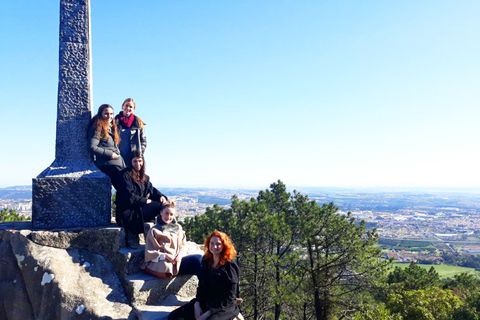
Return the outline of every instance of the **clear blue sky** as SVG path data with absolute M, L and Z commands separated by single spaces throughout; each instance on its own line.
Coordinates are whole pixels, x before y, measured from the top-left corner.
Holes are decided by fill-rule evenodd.
M 244 0 L 240 1 L 92 0 L 93 110 L 103 103 L 112 104 L 118 112 L 124 99 L 132 96 L 137 102 L 136 114 L 146 122 L 148 172 L 156 186 L 248 187 L 265 188 L 279 178 L 289 186 L 392 187 L 480 187 L 479 121 L 480 117 L 480 1 L 264 1 Z M 59 0 L 44 1 L 2 1 L 0 8 L 0 45 L 2 109 L 3 126 L 0 187 L 27 184 L 54 160 L 58 67 Z

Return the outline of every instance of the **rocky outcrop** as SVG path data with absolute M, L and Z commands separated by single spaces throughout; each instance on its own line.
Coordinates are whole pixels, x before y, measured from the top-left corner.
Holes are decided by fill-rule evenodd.
M 143 247 L 135 250 L 124 248 L 124 230 L 114 226 L 81 230 L 45 231 L 31 231 L 25 223 L 0 225 L 0 319 L 12 320 L 25 319 L 143 319 L 147 313 L 149 319 L 163 319 L 169 312 L 157 312 L 155 308 L 165 304 L 169 306 L 164 310 L 170 310 L 190 299 L 195 295 L 197 280 L 195 276 L 185 276 L 172 279 L 159 279 L 143 273 L 139 268 L 143 255 Z M 193 243 L 188 243 L 189 253 L 201 253 L 199 247 Z

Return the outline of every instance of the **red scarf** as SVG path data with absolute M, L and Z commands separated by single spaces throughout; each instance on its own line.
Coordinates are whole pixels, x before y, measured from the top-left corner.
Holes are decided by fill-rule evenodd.
M 124 128 L 129 128 L 131 127 L 133 123 L 135 118 L 133 113 L 128 116 L 124 116 L 123 113 L 123 111 L 121 111 L 115 118 L 119 120 L 119 124 Z

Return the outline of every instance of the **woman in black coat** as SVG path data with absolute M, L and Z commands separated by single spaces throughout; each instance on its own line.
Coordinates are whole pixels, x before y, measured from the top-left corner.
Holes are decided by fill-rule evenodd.
M 94 116 L 89 125 L 87 134 L 89 143 L 89 152 L 94 156 L 94 161 L 98 168 L 110 177 L 116 189 L 115 181 L 120 171 L 125 168 L 125 163 L 121 155 L 118 146 L 120 142 L 120 135 L 117 129 L 117 125 L 113 118 L 113 107 L 107 104 L 103 104 L 99 107 L 97 115 Z
M 172 320 L 182 319 L 187 320 L 228 320 L 236 318 L 240 311 L 236 303 L 240 276 L 240 271 L 238 266 L 234 259 L 236 255 L 236 251 L 229 237 L 224 232 L 214 231 L 206 238 L 204 243 L 205 253 L 203 259 L 200 273 L 198 276 L 199 282 L 196 297 L 188 303 L 170 313 L 167 319 Z
M 121 172 L 117 182 L 116 207 L 116 220 L 118 225 L 135 234 L 143 233 L 143 226 L 145 222 L 154 221 L 155 217 L 160 214 L 163 205 L 167 203 L 168 198 L 154 187 L 151 183 L 148 175 L 145 174 L 145 166 L 143 156 L 141 152 L 137 150 L 132 152 L 131 159 L 131 166 L 125 169 Z

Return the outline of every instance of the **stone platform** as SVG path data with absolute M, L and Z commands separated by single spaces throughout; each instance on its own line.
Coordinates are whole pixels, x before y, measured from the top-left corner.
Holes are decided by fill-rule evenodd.
M 170 311 L 187 302 L 195 296 L 198 281 L 196 276 L 182 276 L 171 279 L 161 279 L 145 274 L 139 268 L 143 258 L 144 246 L 134 249 L 125 248 L 125 231 L 113 224 L 103 228 L 75 228 L 63 230 L 32 230 L 30 222 L 0 223 L 0 319 L 10 320 L 29 319 L 165 319 Z M 188 254 L 202 253 L 198 245 L 192 242 L 187 242 Z M 3 309 L 2 305 L 12 307 Z
M 32 180 L 32 227 L 36 229 L 63 229 L 75 227 L 102 227 L 110 225 L 111 215 L 111 187 L 110 178 L 97 168 L 90 159 L 84 160 L 77 159 L 71 160 L 55 161 L 36 178 Z

